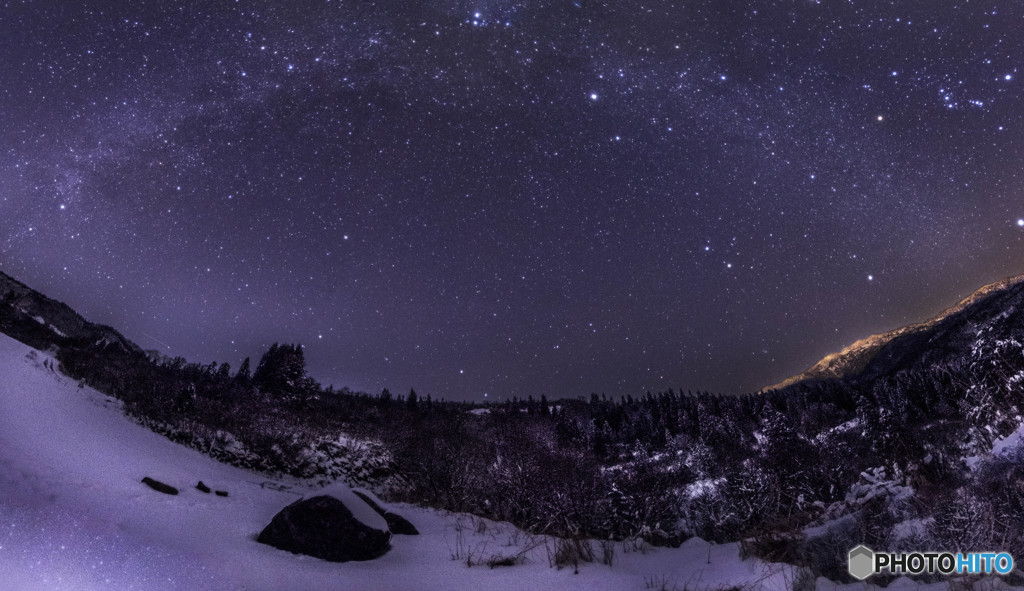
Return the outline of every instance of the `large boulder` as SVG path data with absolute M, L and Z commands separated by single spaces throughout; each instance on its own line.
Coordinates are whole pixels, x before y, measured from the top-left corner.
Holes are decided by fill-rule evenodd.
M 367 494 L 360 491 L 354 491 L 352 492 L 367 504 L 376 512 L 385 519 L 389 530 L 392 534 L 401 535 L 418 535 L 419 533 L 415 526 L 405 518 L 395 513 L 385 509 Z
M 332 496 L 323 495 L 297 501 L 281 510 L 264 529 L 256 541 L 290 552 L 308 555 L 334 562 L 343 562 L 353 560 L 370 560 L 383 555 L 390 547 L 391 534 L 387 531 L 372 527 L 357 519 L 343 502 Z

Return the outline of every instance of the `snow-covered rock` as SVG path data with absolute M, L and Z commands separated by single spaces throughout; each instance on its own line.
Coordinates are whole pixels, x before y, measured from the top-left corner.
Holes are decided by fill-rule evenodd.
M 390 534 L 385 523 L 382 528 L 370 526 L 352 511 L 349 505 L 366 505 L 356 497 L 353 503 L 345 503 L 332 495 L 324 494 L 296 501 L 281 510 L 261 532 L 256 541 L 290 552 L 312 556 L 333 562 L 345 562 L 353 560 L 371 560 L 384 554 L 389 548 Z M 381 518 L 374 513 L 374 517 Z

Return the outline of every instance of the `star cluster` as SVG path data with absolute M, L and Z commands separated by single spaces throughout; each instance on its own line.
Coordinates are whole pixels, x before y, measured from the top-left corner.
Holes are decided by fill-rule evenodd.
M 658 2 L 340 2 L 178 1 L 62 3 L 4 2 L 0 16 L 0 269 L 153 349 L 203 362 L 256 358 L 274 341 L 304 343 L 311 373 L 322 382 L 371 391 L 386 387 L 460 399 L 636 393 L 667 388 L 736 392 L 752 390 L 804 369 L 824 353 L 860 337 L 925 317 L 986 281 L 1021 272 L 1024 139 L 1024 6 L 1014 2 Z

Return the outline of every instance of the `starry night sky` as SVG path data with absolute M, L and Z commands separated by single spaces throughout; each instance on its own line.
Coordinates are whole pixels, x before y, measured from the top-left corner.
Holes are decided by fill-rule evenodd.
M 1024 270 L 1024 19 L 1022 2 L 805 0 L 757 3 L 710 0 L 686 2 L 312 1 L 66 2 L 3 2 L 0 27 L 0 269 L 149 348 L 203 363 L 258 358 L 273 341 L 303 343 L 311 374 L 325 384 L 376 392 L 385 387 L 451 399 L 632 394 L 671 387 L 732 393 L 757 389 L 806 368 L 826 353 L 868 334 L 923 319 L 984 283 Z

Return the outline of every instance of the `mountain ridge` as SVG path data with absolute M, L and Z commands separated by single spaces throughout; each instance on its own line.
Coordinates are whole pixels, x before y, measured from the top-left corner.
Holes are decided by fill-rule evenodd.
M 938 326 L 944 321 L 961 313 L 988 297 L 1004 292 L 1013 287 L 1024 283 L 1024 274 L 1017 274 L 980 287 L 953 305 L 946 308 L 934 316 L 922 322 L 910 324 L 857 340 L 839 351 L 828 354 L 808 369 L 765 388 L 760 391 L 779 390 L 806 382 L 848 378 L 864 372 L 886 347 L 900 339 L 924 333 Z
M 112 327 L 88 321 L 72 308 L 63 302 L 53 299 L 0 271 L 0 330 L 34 347 L 44 349 L 67 340 L 78 340 L 98 346 L 118 346 L 127 351 L 142 352 L 141 348 Z

